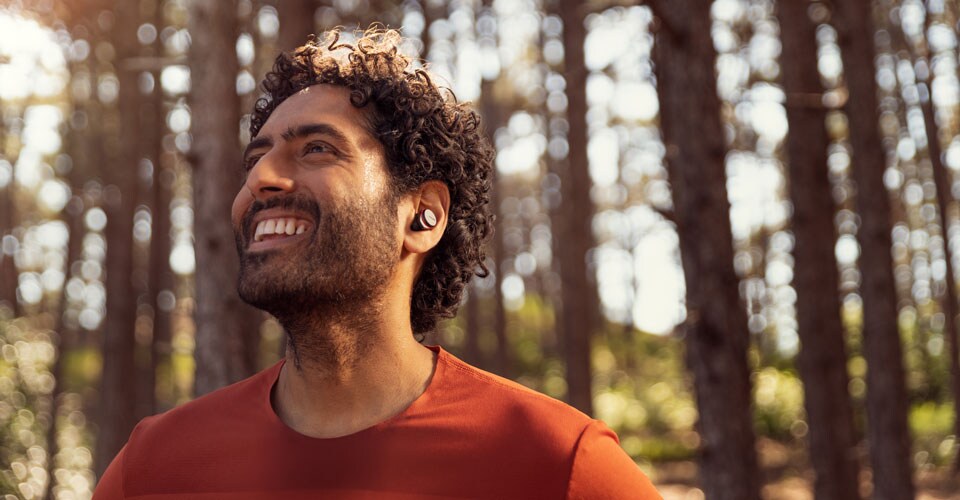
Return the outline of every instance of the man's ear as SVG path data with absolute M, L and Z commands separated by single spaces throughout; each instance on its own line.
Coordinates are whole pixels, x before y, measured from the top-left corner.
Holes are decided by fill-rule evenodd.
M 448 187 L 444 182 L 436 180 L 426 182 L 413 192 L 411 198 L 410 210 L 404 216 L 405 225 L 404 236 L 404 251 L 412 253 L 426 253 L 438 244 L 446 228 L 450 203 L 450 195 Z M 431 211 L 435 217 L 437 223 L 432 227 L 416 222 L 425 210 Z

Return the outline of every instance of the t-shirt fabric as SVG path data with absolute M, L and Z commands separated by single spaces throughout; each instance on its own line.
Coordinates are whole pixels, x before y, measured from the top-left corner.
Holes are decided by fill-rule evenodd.
M 140 422 L 104 474 L 94 493 L 94 500 L 134 499 L 153 500 L 178 498 L 251 500 L 264 498 L 289 500 L 314 498 L 361 499 L 430 499 L 453 498 L 526 499 L 661 499 L 653 485 L 619 446 L 616 435 L 600 422 L 559 401 L 467 364 L 435 345 L 430 347 L 438 355 L 434 375 L 424 393 L 400 414 L 364 430 L 339 438 L 321 439 L 302 435 L 282 423 L 271 406 L 271 391 L 278 378 L 284 360 L 247 379 Z

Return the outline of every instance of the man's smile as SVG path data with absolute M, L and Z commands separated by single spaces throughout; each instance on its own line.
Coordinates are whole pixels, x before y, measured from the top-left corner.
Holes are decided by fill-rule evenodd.
M 314 223 L 303 216 L 287 213 L 281 213 L 276 210 L 265 210 L 253 218 L 250 226 L 253 230 L 247 233 L 249 237 L 247 251 L 256 251 L 265 250 L 293 243 L 307 236 Z
M 278 237 L 301 234 L 306 231 L 309 222 L 301 219 L 293 218 L 273 218 L 262 220 L 257 223 L 254 236 L 253 241 L 257 242 Z

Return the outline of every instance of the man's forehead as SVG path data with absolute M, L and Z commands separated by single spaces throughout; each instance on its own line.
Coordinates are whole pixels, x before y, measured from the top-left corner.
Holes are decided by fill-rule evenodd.
M 302 124 L 322 122 L 333 124 L 340 128 L 353 132 L 366 131 L 368 118 L 366 109 L 359 109 L 350 103 L 350 90 L 344 87 L 322 84 L 317 84 L 302 89 L 293 94 L 278 105 L 269 116 L 257 137 L 278 136 L 291 128 Z

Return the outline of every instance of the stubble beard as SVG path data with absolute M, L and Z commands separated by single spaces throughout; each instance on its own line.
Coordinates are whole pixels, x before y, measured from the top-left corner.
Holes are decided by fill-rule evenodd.
M 334 209 L 320 210 L 315 201 L 304 196 L 294 194 L 261 203 L 256 201 L 244 219 L 243 227 L 250 231 L 249 219 L 259 210 L 275 207 L 290 208 L 312 214 L 317 225 L 309 231 L 307 240 L 273 250 L 251 254 L 246 252 L 248 238 L 235 228 L 240 264 L 238 291 L 244 301 L 273 315 L 284 328 L 296 367 L 300 369 L 305 363 L 318 368 L 334 370 L 353 363 L 372 347 L 374 336 L 361 334 L 376 328 L 386 286 L 399 260 L 395 230 L 396 201 L 387 195 L 373 203 L 353 200 Z

